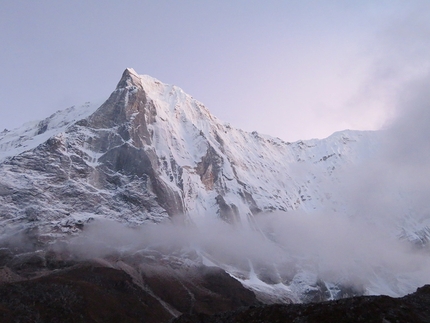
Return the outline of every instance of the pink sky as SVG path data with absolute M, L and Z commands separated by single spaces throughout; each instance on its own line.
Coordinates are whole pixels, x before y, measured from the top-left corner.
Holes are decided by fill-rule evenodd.
M 177 85 L 206 105 L 214 115 L 235 127 L 272 135 L 288 141 L 325 137 L 336 131 L 346 129 L 378 129 L 393 116 L 398 92 L 406 85 L 428 72 L 430 52 L 430 2 L 426 1 L 243 1 L 83 1 L 63 2 L 51 0 L 31 1 L 0 1 L 0 129 L 16 127 L 27 121 L 46 118 L 55 111 L 88 101 L 102 103 L 114 89 L 125 67 L 133 67 L 139 74 L 148 74 L 166 83 Z

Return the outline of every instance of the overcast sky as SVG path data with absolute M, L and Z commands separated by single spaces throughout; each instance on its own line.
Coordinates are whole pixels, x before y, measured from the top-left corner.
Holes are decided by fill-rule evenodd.
M 96 1 L 0 0 L 0 129 L 16 127 L 27 121 L 45 118 L 56 111 L 87 101 L 102 103 L 114 89 L 125 67 L 132 67 L 140 74 L 148 74 L 166 83 L 175 84 L 206 105 L 214 115 L 236 127 L 272 135 L 288 141 L 325 137 L 336 131 L 346 129 L 378 129 L 394 116 L 396 95 L 407 84 L 428 73 L 430 52 L 430 1 L 373 0 L 277 1 L 204 0 Z

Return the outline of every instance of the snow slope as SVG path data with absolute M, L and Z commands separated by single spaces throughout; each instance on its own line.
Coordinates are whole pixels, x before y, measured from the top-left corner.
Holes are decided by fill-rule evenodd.
M 8 157 L 12 157 L 21 153 L 35 148 L 53 136 L 63 131 L 71 124 L 90 115 L 96 110 L 97 106 L 93 105 L 89 102 L 86 103 L 78 107 L 73 106 L 67 109 L 58 111 L 49 117 L 41 121 L 36 121 L 25 123 L 21 127 L 11 130 L 4 129 L 0 134 L 0 162 Z

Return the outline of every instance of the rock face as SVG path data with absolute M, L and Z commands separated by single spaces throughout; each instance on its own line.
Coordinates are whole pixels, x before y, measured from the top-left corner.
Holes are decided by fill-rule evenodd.
M 288 143 L 277 138 L 241 131 L 219 121 L 200 103 L 177 87 L 164 84 L 148 76 L 139 76 L 131 69 L 126 69 L 117 87 L 106 102 L 96 110 L 87 105 L 80 109 L 72 108 L 57 113 L 41 122 L 13 131 L 0 134 L 0 204 L 0 225 L 5 228 L 20 226 L 24 229 L 37 229 L 41 239 L 50 239 L 80 230 L 85 223 L 95 218 L 106 218 L 135 225 L 151 222 L 162 222 L 180 214 L 191 220 L 201 217 L 218 217 L 230 223 L 240 222 L 246 223 L 258 213 L 278 210 L 285 212 L 297 209 L 313 209 L 320 206 L 327 198 L 326 193 L 319 186 L 322 181 L 331 180 L 338 169 L 360 158 L 359 147 L 372 147 L 370 134 L 361 132 L 341 132 L 325 140 Z

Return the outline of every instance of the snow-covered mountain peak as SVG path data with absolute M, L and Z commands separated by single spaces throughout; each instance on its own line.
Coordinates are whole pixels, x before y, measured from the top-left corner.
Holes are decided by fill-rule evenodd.
M 162 114 L 165 119 L 170 113 L 175 113 L 177 114 L 179 109 L 188 117 L 194 118 L 194 120 L 199 119 L 217 120 L 202 103 L 196 100 L 191 96 L 183 91 L 181 88 L 174 85 L 166 84 L 151 76 L 147 75 L 140 75 L 135 72 L 134 69 L 129 68 L 124 71 L 122 79 L 116 89 L 121 91 L 124 87 L 129 90 L 130 94 L 134 94 L 138 89 L 142 89 L 145 93 L 146 98 L 155 102 L 158 114 Z
M 76 197 L 91 187 L 97 190 L 101 188 L 115 195 L 123 190 L 125 183 L 132 186 L 141 185 L 139 200 L 151 200 L 154 205 L 150 208 L 148 202 L 139 202 L 137 209 L 131 205 L 113 212 L 111 206 L 101 207 L 98 212 L 125 221 L 136 223 L 182 214 L 194 219 L 202 216 L 219 217 L 229 222 L 246 222 L 257 213 L 277 210 L 285 212 L 299 208 L 314 209 L 324 201 L 325 193 L 319 188 L 320 182 L 325 181 L 345 165 L 357 159 L 358 147 L 367 146 L 369 137 L 359 132 L 340 133 L 323 140 L 302 141 L 290 143 L 255 132 L 249 133 L 224 124 L 211 114 L 205 106 L 178 87 L 166 84 L 150 76 L 138 74 L 129 67 L 124 72 L 117 86 L 108 99 L 96 110 L 87 106 L 80 109 L 73 108 L 57 113 L 41 122 L 25 127 L 14 134 L 8 132 L 0 134 L 0 142 L 4 156 L 14 156 L 18 159 L 34 160 L 43 151 L 39 162 L 44 163 L 45 155 L 55 153 L 63 160 L 57 167 L 61 170 L 65 161 L 71 168 L 77 162 L 76 169 L 85 169 L 84 182 L 70 174 L 66 178 L 76 184 Z M 85 212 L 91 214 L 93 207 L 63 211 L 67 213 Z M 112 177 L 123 178 L 112 186 Z M 155 211 L 155 204 L 160 208 Z
M 138 76 L 138 73 L 133 69 L 135 68 L 129 68 L 131 67 L 127 68 L 126 68 L 125 72 L 126 72 L 133 75 Z
M 123 73 L 121 78 L 117 85 L 116 90 L 120 89 L 125 88 L 129 86 L 137 86 L 139 83 L 139 77 L 135 70 L 132 68 L 126 68 Z
M 6 233 L 13 227 L 37 232 L 38 239 L 50 240 L 72 234 L 79 234 L 84 225 L 96 218 L 108 219 L 134 226 L 150 223 L 168 222 L 177 217 L 196 224 L 219 220 L 247 228 L 255 228 L 260 220 L 274 213 L 282 219 L 297 215 L 323 213 L 350 216 L 350 212 L 338 193 L 357 183 L 356 173 L 347 182 L 344 175 L 347 170 L 357 167 L 365 174 L 366 167 L 377 154 L 380 144 L 379 133 L 347 130 L 335 133 L 328 138 L 289 142 L 256 132 L 246 132 L 221 122 L 201 103 L 178 87 L 163 83 L 153 77 L 138 74 L 132 69 L 126 69 L 116 88 L 105 102 L 97 109 L 89 104 L 60 111 L 42 121 L 27 124 L 18 129 L 0 132 L 0 226 Z M 409 237 L 416 232 L 423 232 L 417 237 L 427 241 L 429 229 L 402 213 L 402 217 L 411 221 L 393 221 L 393 233 L 401 227 L 403 237 Z M 250 276 L 246 269 L 228 268 L 228 264 L 208 256 L 211 261 L 233 273 L 238 270 L 238 277 L 247 277 L 243 283 L 261 288 L 261 281 L 252 276 L 259 275 L 257 266 Z M 361 212 L 374 196 L 367 195 L 352 206 L 366 222 L 379 221 L 371 212 Z M 283 241 L 284 234 L 273 235 L 278 223 L 264 231 L 270 241 Z M 309 286 L 308 282 L 299 275 L 292 286 Z M 332 260 L 332 254 L 321 249 L 322 253 Z M 310 234 L 307 240 L 315 241 Z M 288 292 L 282 284 L 282 292 Z M 326 225 L 324 220 L 317 225 Z M 405 214 L 412 213 L 405 208 Z
M 135 93 L 139 89 L 144 90 L 147 95 L 159 96 L 165 94 L 165 92 L 168 92 L 174 87 L 167 84 L 165 84 L 153 77 L 148 75 L 140 75 L 132 68 L 127 68 L 123 73 L 121 78 L 117 86 L 115 91 L 119 91 L 128 90 L 131 94 Z

